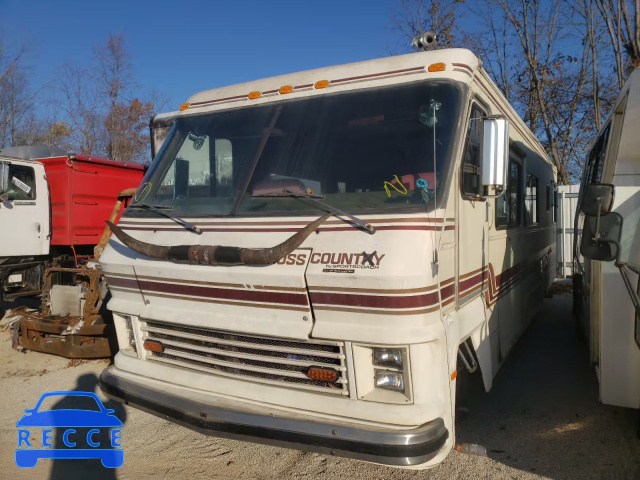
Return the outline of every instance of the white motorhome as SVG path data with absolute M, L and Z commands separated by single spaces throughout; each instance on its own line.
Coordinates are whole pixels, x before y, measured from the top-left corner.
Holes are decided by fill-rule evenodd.
M 185 104 L 100 260 L 109 284 L 120 349 L 112 365 L 101 374 L 101 389 L 112 397 L 205 433 L 322 452 L 396 466 L 423 468 L 442 462 L 454 444 L 457 370 L 479 366 L 486 389 L 534 315 L 555 275 L 554 196 L 556 173 L 545 152 L 469 50 L 435 50 L 285 75 L 198 93 Z
M 574 259 L 576 270 L 574 277 L 574 308 L 580 330 L 589 344 L 591 361 L 595 367 L 599 381 L 599 396 L 602 403 L 636 409 L 640 407 L 640 289 L 640 138 L 638 134 L 638 125 L 640 121 L 640 69 L 636 69 L 629 77 L 615 103 L 607 120 L 591 145 L 583 173 L 576 216 Z M 579 253 L 585 258 L 581 263 Z

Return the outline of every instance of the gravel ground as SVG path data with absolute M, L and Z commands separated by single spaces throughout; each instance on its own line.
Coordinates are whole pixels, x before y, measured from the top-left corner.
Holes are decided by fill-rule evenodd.
M 97 390 L 98 375 L 109 363 L 104 361 L 77 362 L 33 352 L 12 351 L 8 332 L 0 335 L 0 477 L 14 480 L 35 478 L 146 479 L 171 478 L 310 478 L 388 479 L 422 478 L 429 479 L 528 479 L 541 478 L 564 479 L 640 479 L 640 441 L 635 436 L 637 412 L 600 405 L 597 401 L 597 380 L 589 366 L 586 347 L 576 340 L 571 315 L 571 295 L 563 294 L 546 301 L 544 308 L 505 364 L 489 394 L 473 391 L 467 401 L 469 412 L 459 423 L 458 441 L 478 443 L 487 447 L 489 458 L 453 453 L 439 466 L 429 471 L 399 470 L 350 460 L 205 436 L 134 409 L 104 399 L 106 408 L 115 408 L 117 416 L 126 423 L 123 429 L 124 466 L 116 470 L 103 469 L 98 461 L 41 460 L 34 469 L 18 469 L 13 461 L 17 433 L 15 424 L 26 408 L 32 408 L 42 392 L 55 390 Z

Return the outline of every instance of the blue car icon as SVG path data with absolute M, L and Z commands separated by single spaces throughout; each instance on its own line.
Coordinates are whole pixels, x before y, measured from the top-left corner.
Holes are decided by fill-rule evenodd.
M 94 447 L 99 447 L 98 443 L 93 443 L 93 435 L 100 433 L 100 428 L 109 429 L 117 429 L 123 426 L 122 422 L 115 416 L 113 409 L 106 409 L 96 394 L 91 392 L 71 391 L 57 391 L 43 394 L 34 408 L 25 410 L 25 414 L 15 425 L 20 428 L 18 447 L 16 451 L 16 463 L 19 467 L 28 468 L 35 467 L 40 458 L 59 459 L 100 459 L 103 466 L 109 468 L 117 468 L 123 465 L 123 448 L 52 448 L 51 444 L 44 441 L 52 439 L 43 432 L 43 445 L 50 448 L 19 448 L 24 445 L 31 447 L 29 439 L 29 428 L 36 427 L 60 428 L 71 427 L 91 427 L 86 437 L 88 444 Z M 95 402 L 95 410 L 61 408 L 53 410 L 41 408 L 43 402 L 50 397 L 88 397 Z M 63 434 L 65 445 L 75 447 L 75 442 L 68 441 L 69 435 L 77 432 L 72 428 L 67 428 Z M 115 443 L 114 439 L 119 439 L 119 430 L 111 430 L 112 447 L 120 447 L 120 443 Z

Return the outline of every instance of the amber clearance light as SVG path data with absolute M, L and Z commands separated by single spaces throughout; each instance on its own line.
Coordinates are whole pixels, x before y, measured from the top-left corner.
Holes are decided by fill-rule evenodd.
M 145 350 L 151 351 L 157 353 L 162 353 L 164 350 L 164 346 L 161 342 L 148 339 L 144 341 L 143 346 Z
M 338 373 L 334 370 L 329 368 L 317 367 L 311 367 L 307 370 L 306 375 L 313 380 L 323 381 L 333 383 L 338 380 Z
M 327 80 L 322 80 L 315 82 L 314 87 L 317 89 L 322 89 L 328 87 L 330 82 Z
M 428 71 L 431 72 L 438 72 L 443 71 L 447 68 L 446 67 L 445 63 L 435 63 L 428 66 Z
M 279 89 L 279 93 L 282 94 L 287 94 L 292 92 L 293 91 L 293 87 L 289 85 L 285 85 L 287 86 L 283 86 Z

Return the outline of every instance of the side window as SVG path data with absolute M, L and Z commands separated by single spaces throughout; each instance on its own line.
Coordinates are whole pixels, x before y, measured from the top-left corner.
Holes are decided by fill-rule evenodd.
M 548 214 L 551 210 L 551 208 L 553 201 L 551 194 L 552 190 L 551 191 L 551 186 L 548 184 L 546 187 L 546 210 Z
M 477 197 L 482 195 L 482 186 L 480 183 L 480 166 L 482 151 L 483 125 L 482 118 L 486 115 L 475 102 L 471 108 L 469 128 L 466 145 L 462 161 L 462 189 L 464 197 Z
M 496 226 L 504 228 L 516 227 L 520 225 L 520 215 L 522 199 L 521 184 L 521 174 L 522 168 L 519 162 L 511 158 L 509 162 L 508 182 L 504 194 L 497 199 L 496 204 Z
M 558 203 L 559 203 L 557 186 L 555 182 L 552 182 L 553 188 L 553 223 L 557 223 L 558 213 Z
M 611 124 L 609 123 L 598 138 L 595 143 L 588 156 L 587 171 L 586 180 L 587 184 L 594 183 L 600 183 L 602 180 L 602 176 L 605 160 L 605 156 L 609 139 L 610 127 Z
M 538 181 L 537 177 L 528 173 L 527 178 L 525 200 L 525 225 L 532 225 L 537 224 L 539 220 L 538 203 Z
M 36 198 L 35 179 L 35 173 L 33 168 L 28 166 L 23 165 L 9 164 L 9 188 L 7 192 L 8 197 L 13 200 L 32 200 Z

